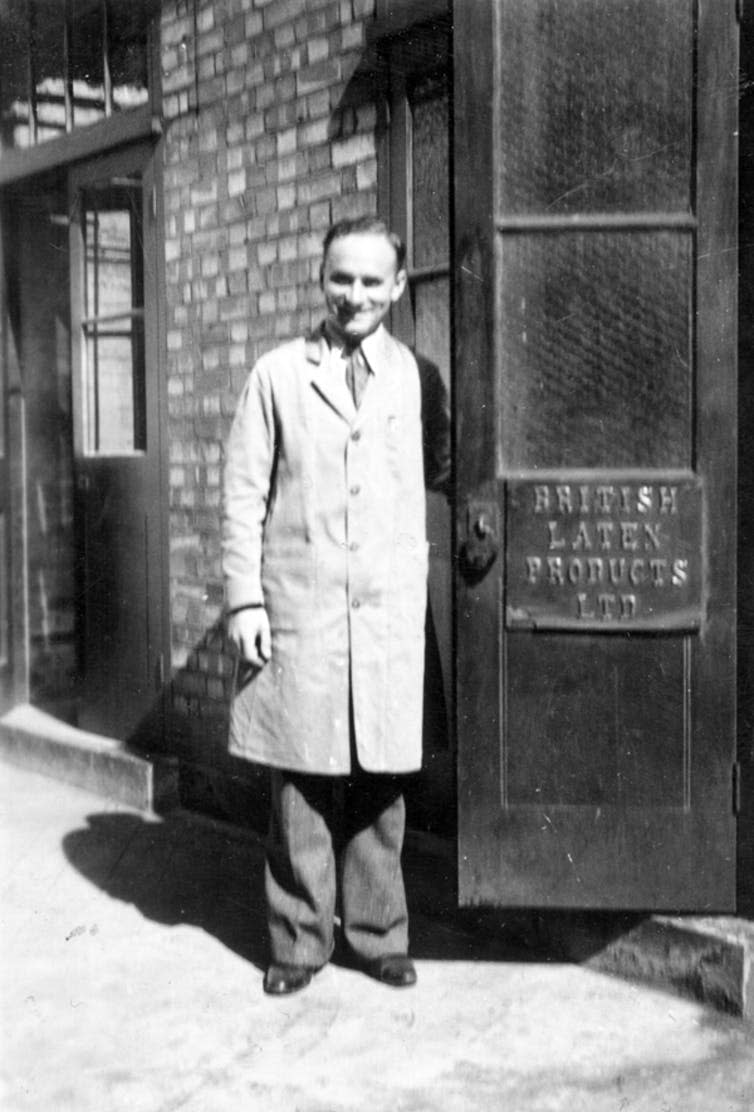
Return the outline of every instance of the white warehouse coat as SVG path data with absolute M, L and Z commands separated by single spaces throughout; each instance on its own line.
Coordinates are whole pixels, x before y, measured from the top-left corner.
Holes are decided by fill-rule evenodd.
M 352 686 L 356 750 L 361 767 L 370 772 L 407 772 L 420 768 L 427 558 L 420 374 L 415 356 L 381 327 L 361 344 L 372 373 L 358 411 L 354 405 L 342 374 L 331 368 L 327 343 L 321 331 L 289 343 L 263 356 L 251 371 L 239 403 L 226 450 L 223 561 L 228 609 L 263 601 L 270 620 L 272 653 L 264 669 L 240 676 L 231 711 L 230 751 L 266 765 L 313 773 L 342 774 L 351 771 L 349 736 L 349 690 Z

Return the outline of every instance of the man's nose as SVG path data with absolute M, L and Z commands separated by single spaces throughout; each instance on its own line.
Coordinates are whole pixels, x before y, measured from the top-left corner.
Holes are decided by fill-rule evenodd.
M 350 304 L 359 304 L 363 302 L 365 294 L 365 288 L 360 280 L 355 280 L 347 287 L 346 294 L 347 299 Z

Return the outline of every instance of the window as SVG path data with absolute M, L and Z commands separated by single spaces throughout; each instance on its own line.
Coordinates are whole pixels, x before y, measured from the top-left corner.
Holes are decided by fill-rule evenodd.
M 0 114 L 2 146 L 8 148 L 27 148 L 114 114 L 148 102 L 148 20 L 150 0 L 4 0 L 0 5 Z
M 411 313 L 393 323 L 402 338 L 438 365 L 448 386 L 450 378 L 450 297 L 451 197 L 450 28 L 447 20 L 439 17 L 410 29 L 386 47 L 390 79 L 390 121 L 389 157 L 382 162 L 389 165 L 388 179 L 383 184 L 383 208 L 391 224 L 406 241 Z
M 83 242 L 83 266 L 81 334 L 83 450 L 85 454 L 119 454 L 145 450 L 145 392 L 142 188 L 140 179 L 115 179 L 100 187 L 90 187 L 80 192 L 80 225 Z

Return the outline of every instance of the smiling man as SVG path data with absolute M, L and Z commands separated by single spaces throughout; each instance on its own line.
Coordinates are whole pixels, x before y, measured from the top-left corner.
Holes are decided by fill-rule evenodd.
M 400 861 L 405 823 L 402 776 L 420 768 L 427 561 L 424 485 L 445 489 L 449 470 L 449 423 L 446 396 L 437 369 L 390 336 L 382 322 L 407 285 L 403 243 L 379 220 L 363 218 L 334 225 L 325 238 L 320 280 L 328 315 L 319 330 L 267 353 L 252 369 L 239 403 L 227 447 L 223 539 L 228 638 L 237 648 L 240 665 L 231 716 L 230 748 L 235 754 L 271 767 L 271 820 L 265 875 L 270 951 L 264 991 L 280 996 L 303 988 L 332 955 L 338 876 L 343 941 L 351 961 L 393 988 L 414 985 L 417 974 L 408 953 L 408 916 Z

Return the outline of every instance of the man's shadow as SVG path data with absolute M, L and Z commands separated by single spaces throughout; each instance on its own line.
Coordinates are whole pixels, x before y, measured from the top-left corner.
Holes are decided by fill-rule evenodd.
M 264 896 L 264 845 L 258 836 L 211 820 L 176 812 L 157 819 L 133 813 L 106 812 L 87 815 L 87 826 L 68 833 L 62 841 L 67 860 L 85 877 L 113 898 L 134 906 L 148 919 L 167 926 L 191 925 L 206 932 L 243 959 L 264 970 L 268 959 Z M 409 841 L 404 852 L 404 869 L 409 907 L 412 955 L 418 959 L 452 960 L 535 961 L 548 959 L 527 932 L 520 918 L 503 922 L 496 916 L 493 930 L 486 929 L 478 914 L 460 913 L 453 903 L 452 862 L 444 851 L 431 853 Z M 336 933 L 334 964 L 349 967 L 353 964 Z
M 237 833 L 211 820 L 197 820 L 179 813 L 154 820 L 132 813 L 98 813 L 87 816 L 87 826 L 68 833 L 62 841 L 66 858 L 79 872 L 113 898 L 133 905 L 148 919 L 168 926 L 189 925 L 198 927 L 244 959 L 263 969 L 266 961 L 266 935 L 263 882 L 264 856 L 262 844 L 252 834 Z

